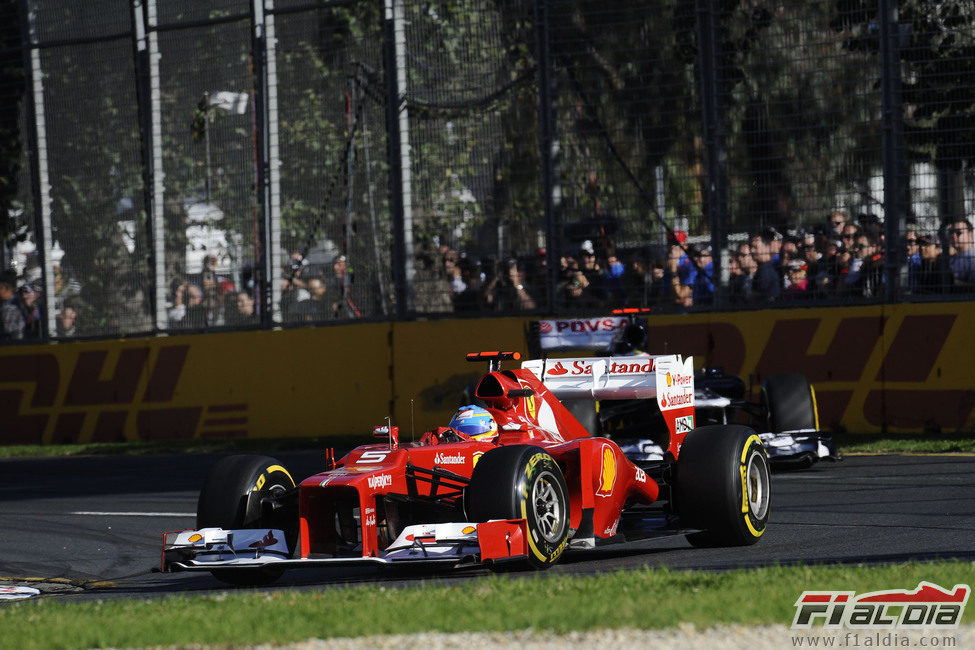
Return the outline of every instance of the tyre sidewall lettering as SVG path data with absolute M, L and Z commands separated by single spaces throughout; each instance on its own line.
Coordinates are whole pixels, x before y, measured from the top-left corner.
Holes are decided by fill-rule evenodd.
M 760 537 L 766 529 L 768 516 L 767 512 L 764 520 L 759 520 L 754 514 L 751 509 L 748 497 L 748 484 L 747 475 L 748 465 L 755 453 L 764 458 L 762 441 L 756 434 L 752 434 L 744 443 L 740 460 L 739 469 L 741 497 L 741 508 L 742 520 L 749 533 L 756 538 Z
M 529 507 L 531 499 L 530 493 L 535 477 L 545 470 L 555 473 L 561 471 L 548 454 L 542 453 L 536 453 L 526 463 L 517 493 L 521 495 L 519 506 L 520 513 L 529 525 L 529 533 L 526 537 L 531 552 L 537 560 L 546 565 L 554 563 L 561 555 L 567 546 L 567 535 L 558 545 L 554 545 L 541 537 L 536 542 L 531 530 L 537 523 L 534 509 Z M 559 489 L 562 498 L 563 508 L 567 507 L 567 495 Z
M 253 488 L 254 492 L 261 491 L 265 486 L 269 479 L 273 478 L 275 474 L 282 474 L 286 480 L 280 480 L 276 483 L 288 488 L 294 488 L 295 484 L 294 480 L 288 471 L 282 465 L 273 465 L 266 468 L 257 479 Z

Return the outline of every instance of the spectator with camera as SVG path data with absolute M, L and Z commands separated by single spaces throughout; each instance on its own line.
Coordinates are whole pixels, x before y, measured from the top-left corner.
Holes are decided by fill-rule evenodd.
M 25 319 L 21 310 L 15 302 L 17 282 L 17 273 L 12 269 L 8 269 L 0 273 L 0 329 L 0 341 L 18 341 L 24 338 Z
M 867 231 L 861 231 L 857 238 L 853 247 L 853 257 L 850 262 L 849 271 L 844 280 L 844 295 L 853 296 L 874 297 L 882 294 L 885 281 L 884 266 L 884 256 L 876 236 Z
M 947 257 L 943 254 L 941 245 L 937 237 L 929 235 L 922 235 L 917 237 L 920 258 L 915 276 L 914 293 L 927 295 L 945 293 L 951 290 L 953 278 L 951 269 L 949 267 Z
M 757 265 L 752 286 L 757 302 L 772 302 L 779 298 L 782 290 L 782 281 L 775 262 L 772 258 L 771 244 L 773 240 L 771 235 L 767 233 L 760 233 L 752 236 L 750 240 L 750 252 Z
M 975 240 L 971 222 L 967 219 L 961 218 L 951 222 L 948 229 L 948 237 L 950 244 L 949 266 L 953 276 L 953 288 L 955 292 L 967 292 L 975 290 Z
M 756 271 L 758 266 L 751 254 L 750 245 L 746 242 L 738 244 L 736 251 L 731 256 L 729 262 L 729 297 L 732 303 L 751 303 L 755 298 L 753 284 Z

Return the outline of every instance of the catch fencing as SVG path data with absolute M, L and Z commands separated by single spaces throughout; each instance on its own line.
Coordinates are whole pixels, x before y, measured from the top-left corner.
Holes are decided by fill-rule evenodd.
M 801 2 L 666 0 L 588 2 L 579 0 L 222 0 L 203 3 L 186 0 L 7 0 L 0 3 L 0 145 L 3 263 L 17 272 L 27 341 L 454 316 L 601 313 L 616 307 L 646 307 L 665 312 L 972 298 L 975 283 L 970 220 L 975 199 L 975 7 L 965 0 L 813 0 Z

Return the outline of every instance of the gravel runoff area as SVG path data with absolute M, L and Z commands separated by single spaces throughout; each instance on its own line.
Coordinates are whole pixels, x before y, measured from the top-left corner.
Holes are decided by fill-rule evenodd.
M 530 631 L 475 633 L 387 635 L 353 638 L 314 639 L 282 646 L 260 645 L 251 647 L 255 650 L 342 650 L 348 649 L 393 650 L 417 649 L 430 650 L 465 648 L 493 649 L 514 648 L 521 650 L 562 650 L 567 647 L 617 648 L 635 648 L 672 647 L 684 650 L 712 650 L 728 648 L 745 648 L 752 650 L 819 647 L 850 648 L 975 648 L 975 625 L 965 625 L 957 629 L 905 630 L 792 630 L 783 625 L 757 627 L 737 625 L 698 629 L 691 625 L 682 625 L 676 628 L 660 630 L 613 629 L 563 634 Z

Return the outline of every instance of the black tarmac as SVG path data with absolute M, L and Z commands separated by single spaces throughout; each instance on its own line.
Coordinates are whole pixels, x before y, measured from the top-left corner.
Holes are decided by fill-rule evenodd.
M 40 588 L 44 596 L 70 599 L 141 598 L 228 590 L 208 573 L 158 573 L 163 532 L 194 527 L 197 495 L 214 454 L 11 459 L 0 461 L 0 584 L 25 584 Z M 755 546 L 742 548 L 694 549 L 681 537 L 663 538 L 635 546 L 609 546 L 589 552 L 570 552 L 550 571 L 586 574 L 646 566 L 714 570 L 791 563 L 887 563 L 945 558 L 975 560 L 975 456 L 854 456 L 837 463 L 822 463 L 807 471 L 774 473 L 771 522 L 765 535 Z M 423 573 L 360 568 L 299 569 L 286 573 L 271 589 L 326 589 L 329 585 L 356 583 L 407 584 Z M 276 455 L 298 480 L 319 471 L 324 462 L 322 452 L 295 452 Z M 486 570 L 438 573 L 440 581 L 466 580 Z M 527 571 L 510 575 L 534 575 Z

